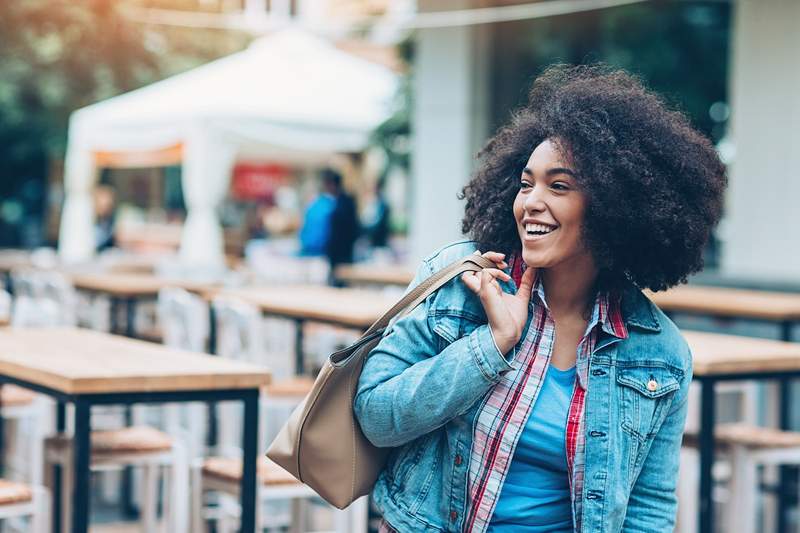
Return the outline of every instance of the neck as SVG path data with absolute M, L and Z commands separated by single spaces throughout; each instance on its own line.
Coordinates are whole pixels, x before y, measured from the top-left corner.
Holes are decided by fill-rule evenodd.
M 594 297 L 594 286 L 597 276 L 597 271 L 592 260 L 588 259 L 576 261 L 551 268 L 544 269 L 540 271 L 548 305 L 554 316 L 585 315 Z

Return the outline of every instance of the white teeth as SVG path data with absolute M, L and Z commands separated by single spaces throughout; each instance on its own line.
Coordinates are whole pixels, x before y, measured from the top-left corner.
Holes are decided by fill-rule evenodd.
M 541 224 L 535 224 L 529 223 L 525 225 L 526 232 L 548 233 L 554 230 L 555 228 Z

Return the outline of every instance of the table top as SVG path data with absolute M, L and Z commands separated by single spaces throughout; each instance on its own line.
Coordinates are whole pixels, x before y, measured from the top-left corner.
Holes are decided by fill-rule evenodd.
M 218 290 L 212 295 L 222 298 L 239 299 L 259 307 L 262 313 L 286 317 L 310 320 L 367 329 L 374 322 L 399 299 L 395 296 L 389 296 L 377 291 L 342 288 L 335 288 L 324 286 L 301 285 L 297 286 L 268 286 Z
M 647 291 L 647 296 L 664 311 L 671 311 L 699 313 L 718 316 L 785 321 L 800 320 L 800 294 L 783 293 L 764 291 L 718 287 L 683 285 L 664 292 L 652 293 Z
M 0 331 L 0 374 L 70 394 L 91 393 L 154 392 L 168 392 L 257 388 L 270 383 L 270 371 L 250 364 L 207 355 L 172 349 L 161 345 L 90 330 L 71 328 L 5 328 Z
M 2 249 L 0 252 L 0 273 L 6 273 L 18 268 L 26 268 L 32 266 L 32 263 L 29 251 L 13 249 Z
M 800 371 L 800 344 L 773 340 L 702 332 L 682 331 L 692 351 L 694 375 L 698 377 L 731 374 L 782 372 Z
M 178 287 L 193 292 L 200 293 L 218 287 L 219 283 L 191 281 L 184 279 L 168 278 L 142 273 L 137 274 L 120 272 L 89 272 L 83 273 L 71 272 L 67 274 L 76 289 L 105 293 L 113 296 L 124 297 L 155 297 L 163 287 Z
M 401 265 L 384 265 L 361 263 L 362 264 L 343 265 L 336 268 L 335 273 L 335 277 L 341 281 L 347 283 L 364 283 L 407 286 L 412 280 L 414 276 L 414 272 L 412 268 Z

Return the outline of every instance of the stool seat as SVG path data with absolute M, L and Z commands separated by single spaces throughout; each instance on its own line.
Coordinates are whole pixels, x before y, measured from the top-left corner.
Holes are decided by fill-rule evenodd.
M 31 501 L 33 498 L 33 493 L 29 486 L 24 484 L 2 479 L 0 479 L 0 505 L 6 505 L 22 503 Z
M 202 473 L 210 477 L 230 482 L 240 482 L 242 474 L 242 462 L 240 458 L 215 457 L 210 457 L 203 462 Z M 258 457 L 257 463 L 258 479 L 260 483 L 266 486 L 301 484 L 292 475 L 275 463 L 266 457 Z
M 715 441 L 716 447 L 723 450 L 735 446 L 742 446 L 749 449 L 762 449 L 779 448 L 800 447 L 800 432 L 796 432 L 757 426 L 741 423 L 720 424 L 715 427 Z M 698 435 L 694 433 L 685 433 L 683 444 L 690 447 L 698 447 Z
M 166 452 L 171 450 L 173 445 L 173 439 L 167 434 L 155 428 L 148 426 L 136 426 L 111 430 L 91 431 L 91 450 L 93 454 L 114 454 Z M 70 436 L 58 435 L 47 440 L 47 446 L 63 447 L 70 444 Z
M 314 379 L 306 376 L 298 376 L 276 381 L 265 387 L 266 394 L 271 397 L 304 397 L 312 390 L 314 383 Z
M 0 393 L 0 405 L 12 407 L 17 406 L 30 405 L 36 399 L 36 394 L 31 390 L 11 384 L 2 385 L 2 390 Z

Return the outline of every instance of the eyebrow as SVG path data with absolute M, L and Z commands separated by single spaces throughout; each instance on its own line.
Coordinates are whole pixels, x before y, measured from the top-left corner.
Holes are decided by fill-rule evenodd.
M 555 167 L 549 169 L 545 172 L 546 176 L 550 177 L 555 175 L 562 174 L 566 174 L 574 178 L 576 177 L 575 172 L 567 168 L 559 167 Z M 533 171 L 528 167 L 523 168 L 523 173 L 529 176 L 533 176 Z

